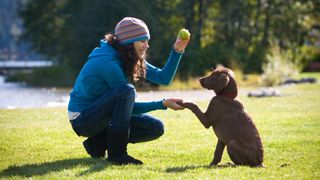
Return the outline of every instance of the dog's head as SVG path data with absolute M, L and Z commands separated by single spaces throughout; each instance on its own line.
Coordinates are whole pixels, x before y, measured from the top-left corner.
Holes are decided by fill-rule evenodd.
M 237 95 L 237 87 L 236 83 L 234 79 L 235 76 L 233 71 L 231 69 L 225 68 L 220 68 L 213 70 L 213 72 L 208 76 L 204 77 L 199 80 L 202 87 L 210 90 L 214 90 L 215 94 L 218 95 L 227 96 L 233 98 L 235 98 Z

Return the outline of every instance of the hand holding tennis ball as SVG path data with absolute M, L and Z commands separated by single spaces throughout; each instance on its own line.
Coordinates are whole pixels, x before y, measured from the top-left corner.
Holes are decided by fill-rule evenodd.
M 183 52 L 188 44 L 188 43 L 190 40 L 190 32 L 186 29 L 184 28 L 180 30 L 177 37 L 176 41 L 174 45 L 174 49 L 178 52 Z
M 178 34 L 178 38 L 182 40 L 185 40 L 190 39 L 190 32 L 186 29 L 184 28 L 180 30 Z

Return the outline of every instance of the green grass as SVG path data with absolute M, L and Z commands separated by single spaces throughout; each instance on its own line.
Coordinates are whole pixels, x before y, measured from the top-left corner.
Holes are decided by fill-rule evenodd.
M 141 166 L 130 165 L 126 166 L 115 166 L 99 159 L 90 159 L 81 145 L 84 138 L 76 136 L 67 119 L 65 108 L 0 110 L 0 179 L 19 179 L 23 178 L 42 179 L 168 179 L 320 179 L 320 84 L 304 84 L 284 87 L 280 87 L 283 97 L 261 98 L 250 98 L 243 96 L 239 97 L 254 120 L 262 137 L 265 153 L 264 162 L 265 168 L 254 168 L 239 166 L 235 167 L 227 164 L 231 161 L 225 151 L 221 164 L 215 167 L 209 167 L 208 165 L 212 159 L 217 139 L 211 129 L 204 129 L 192 113 L 187 110 L 181 111 L 157 111 L 150 113 L 163 120 L 167 131 L 160 139 L 150 142 L 138 144 L 129 144 L 128 153 L 146 163 Z M 208 102 L 197 102 L 204 111 Z

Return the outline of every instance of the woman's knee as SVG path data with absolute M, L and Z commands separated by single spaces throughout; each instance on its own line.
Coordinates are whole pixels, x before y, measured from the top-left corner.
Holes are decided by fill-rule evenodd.
M 160 120 L 156 120 L 154 123 L 154 133 L 159 137 L 163 135 L 164 133 L 164 125 Z
M 151 116 L 144 114 L 145 115 L 133 116 L 132 115 L 130 130 L 131 128 L 130 135 L 130 142 L 132 143 L 145 142 L 154 140 L 160 138 L 164 133 L 164 127 L 163 123 L 159 120 Z
M 124 84 L 116 88 L 117 93 L 119 94 L 121 98 L 128 99 L 130 99 L 135 100 L 136 94 L 136 90 L 134 86 L 130 83 L 125 83 L 127 84 Z

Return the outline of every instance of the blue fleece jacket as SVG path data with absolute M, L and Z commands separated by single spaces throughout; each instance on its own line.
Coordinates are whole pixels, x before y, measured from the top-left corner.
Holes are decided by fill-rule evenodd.
M 76 80 L 74 87 L 70 94 L 70 99 L 68 107 L 68 111 L 76 112 L 80 112 L 85 109 L 107 91 L 117 86 L 127 83 L 129 82 L 122 68 L 120 57 L 117 51 L 105 41 L 101 39 L 100 46 L 94 49 L 89 56 L 87 61 L 81 70 Z M 146 79 L 155 83 L 167 85 L 171 82 L 176 72 L 182 53 L 179 53 L 172 49 L 166 64 L 162 69 L 157 68 L 146 62 L 147 68 Z M 145 102 L 135 102 L 132 114 L 140 114 L 159 109 L 166 109 L 162 103 L 162 99 L 157 101 Z

